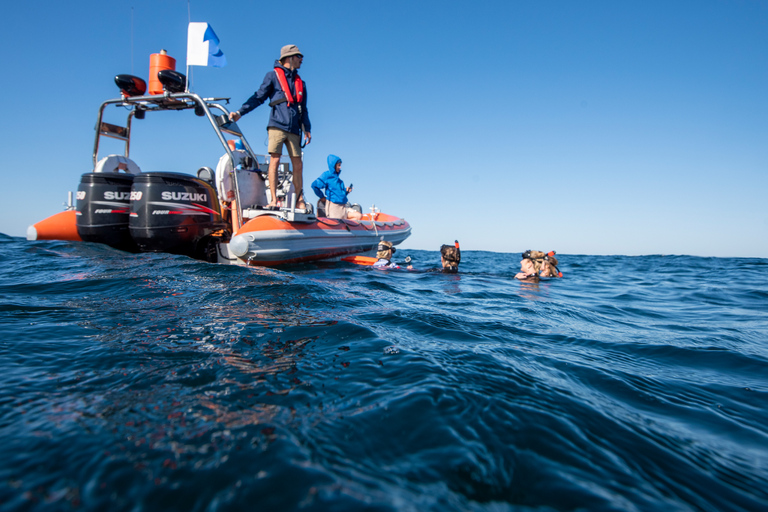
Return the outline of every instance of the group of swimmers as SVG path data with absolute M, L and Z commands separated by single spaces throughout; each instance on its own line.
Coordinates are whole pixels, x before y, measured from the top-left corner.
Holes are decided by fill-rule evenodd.
M 522 254 L 521 267 L 520 272 L 515 275 L 515 278 L 523 281 L 536 282 L 545 277 L 545 279 L 563 277 L 557 266 L 558 261 L 553 250 L 548 253 L 532 250 L 527 250 Z
M 515 275 L 515 279 L 528 282 L 537 282 L 543 279 L 558 278 L 563 276 L 558 267 L 558 261 L 553 250 L 548 253 L 532 250 L 526 250 L 522 255 L 520 272 Z M 440 249 L 441 259 L 441 268 L 426 269 L 425 272 L 434 271 L 441 271 L 445 273 L 457 273 L 461 258 L 460 245 L 456 240 L 453 245 L 442 245 Z M 392 261 L 396 249 L 390 241 L 380 241 L 377 250 L 377 261 L 373 264 L 373 268 L 386 269 L 400 269 L 400 265 Z M 408 270 L 413 270 L 409 257 L 404 260 Z
M 459 243 L 455 241 L 454 245 L 442 245 L 440 249 L 441 257 L 441 267 L 424 270 L 425 272 L 436 271 L 441 271 L 445 273 L 457 273 L 459 264 L 461 260 L 461 255 Z M 393 262 L 392 258 L 396 250 L 392 243 L 387 241 L 380 241 L 377 250 L 377 260 L 373 265 L 374 268 L 401 268 L 398 264 Z M 404 260 L 408 270 L 413 270 L 409 256 Z

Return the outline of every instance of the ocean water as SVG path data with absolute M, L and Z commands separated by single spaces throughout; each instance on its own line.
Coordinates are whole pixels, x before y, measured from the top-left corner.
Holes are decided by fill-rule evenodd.
M 273 269 L 213 265 L 171 255 L 122 253 L 104 246 L 63 242 L 33 242 L 0 235 L 0 507 L 4 512 L 45 510 L 178 511 L 248 510 L 371 511 L 643 510 L 686 511 L 768 510 L 768 260 L 657 256 L 642 257 L 559 255 L 565 278 L 536 284 L 514 281 L 520 255 L 464 250 L 460 274 L 385 272 L 341 262 Z M 400 251 L 422 269 L 439 263 L 438 251 Z

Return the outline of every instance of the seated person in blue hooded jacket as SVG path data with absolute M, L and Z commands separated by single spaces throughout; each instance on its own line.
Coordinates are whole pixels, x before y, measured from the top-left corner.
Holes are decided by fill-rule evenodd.
M 311 185 L 311 186 L 316 195 L 320 198 L 319 203 L 324 205 L 327 218 L 360 220 L 362 215 L 354 209 L 347 207 L 347 194 L 351 192 L 352 187 L 345 187 L 344 183 L 339 177 L 342 161 L 337 155 L 329 155 L 327 159 L 328 169 L 318 178 Z

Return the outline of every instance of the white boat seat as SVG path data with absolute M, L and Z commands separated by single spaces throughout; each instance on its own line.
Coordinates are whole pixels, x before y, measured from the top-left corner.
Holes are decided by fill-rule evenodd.
M 235 170 L 239 192 L 239 200 L 243 207 L 260 206 L 268 204 L 264 180 L 259 173 L 252 170 L 236 169 L 248 155 L 244 150 L 235 150 L 231 152 L 235 160 Z M 224 201 L 234 200 L 234 185 L 232 177 L 233 171 L 232 161 L 226 153 L 220 158 L 215 171 L 215 182 L 220 199 Z
M 94 173 L 108 173 L 113 172 L 118 173 L 121 171 L 135 175 L 142 173 L 137 164 L 130 159 L 121 155 L 113 154 L 105 157 L 98 161 L 94 169 Z

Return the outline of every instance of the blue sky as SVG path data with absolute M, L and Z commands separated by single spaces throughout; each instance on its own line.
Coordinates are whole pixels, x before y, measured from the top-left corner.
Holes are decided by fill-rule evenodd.
M 233 111 L 257 88 L 284 44 L 297 44 L 306 57 L 300 73 L 307 83 L 314 141 L 305 149 L 305 183 L 322 173 L 329 152 L 344 160 L 342 178 L 355 186 L 350 200 L 408 219 L 414 234 L 402 247 L 433 250 L 458 238 L 464 249 L 515 252 L 530 248 L 574 254 L 684 254 L 706 256 L 768 257 L 768 1 L 680 1 L 292 2 L 279 10 L 276 3 L 192 0 L 191 20 L 212 23 L 228 61 L 226 68 L 193 68 L 192 89 L 205 97 L 230 97 Z M 83 172 L 90 172 L 96 114 L 101 101 L 119 96 L 113 75 L 130 72 L 147 79 L 150 54 L 166 49 L 184 73 L 188 8 L 186 0 L 88 1 L 61 2 L 33 0 L 6 5 L 2 34 L 5 112 L 0 120 L 1 164 L 7 184 L 0 220 L 0 233 L 23 237 L 27 226 L 58 211 Z M 209 128 L 187 111 L 135 124 L 131 156 L 146 171 L 193 172 L 202 165 L 214 167 L 222 151 Z M 239 122 L 253 148 L 265 153 L 267 109 L 264 105 Z

